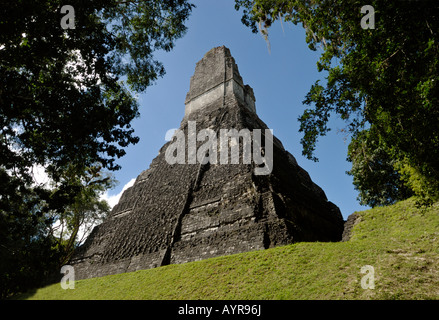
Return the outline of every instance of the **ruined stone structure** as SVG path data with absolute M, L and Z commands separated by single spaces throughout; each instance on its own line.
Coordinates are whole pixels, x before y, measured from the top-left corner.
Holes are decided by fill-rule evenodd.
M 344 230 L 342 236 L 342 241 L 348 241 L 351 239 L 353 227 L 358 223 L 361 221 L 360 216 L 356 213 L 351 213 L 353 214 L 349 215 L 345 223 L 344 224 Z
M 74 266 L 77 279 L 96 277 L 198 260 L 218 256 L 269 248 L 298 241 L 341 241 L 344 220 L 337 206 L 328 201 L 322 189 L 312 182 L 307 172 L 298 165 L 294 157 L 284 149 L 281 142 L 273 136 L 273 167 L 270 175 L 256 175 L 254 169 L 258 166 L 254 163 L 222 164 L 218 163 L 170 164 L 165 159 L 166 150 L 172 141 L 166 142 L 148 169 L 141 173 L 132 187 L 126 190 L 105 222 L 95 228 L 84 245 L 79 248 L 70 263 Z M 256 115 L 255 99 L 252 88 L 244 84 L 228 48 L 218 47 L 209 51 L 197 64 L 185 102 L 186 107 L 180 130 L 188 134 L 188 121 L 195 121 L 197 129 L 210 128 L 216 132 L 220 129 L 269 129 Z

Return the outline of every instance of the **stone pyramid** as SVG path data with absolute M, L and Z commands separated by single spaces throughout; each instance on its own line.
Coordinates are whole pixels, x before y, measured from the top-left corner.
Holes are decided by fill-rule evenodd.
M 193 261 L 212 257 L 268 248 L 300 241 L 340 241 L 343 233 L 343 218 L 337 206 L 328 201 L 322 189 L 312 182 L 307 172 L 298 165 L 295 159 L 283 146 L 256 114 L 255 99 L 252 88 L 244 84 L 234 60 L 225 46 L 212 49 L 196 64 L 195 72 L 190 81 L 190 89 L 185 100 L 185 114 L 178 131 L 184 138 L 181 149 L 175 148 L 178 135 L 164 145 L 148 169 L 138 176 L 133 186 L 125 191 L 107 219 L 95 228 L 84 244 L 76 252 L 70 263 L 75 267 L 76 279 L 89 278 Z M 205 152 L 207 162 L 194 157 L 194 152 L 202 153 L 203 140 L 195 139 L 192 126 L 199 131 L 205 129 L 217 134 L 223 129 L 248 130 L 256 142 L 255 133 L 259 130 L 263 143 L 253 143 L 253 155 L 258 152 L 266 157 L 264 161 L 244 161 L 244 137 L 230 138 L 225 144 Z M 231 148 L 222 159 L 227 160 L 227 164 L 214 160 L 215 151 L 223 151 L 227 146 Z M 232 145 L 238 146 L 242 152 L 232 161 Z M 184 152 L 179 161 L 168 161 L 179 152 Z M 267 161 L 271 145 L 272 161 L 270 168 Z

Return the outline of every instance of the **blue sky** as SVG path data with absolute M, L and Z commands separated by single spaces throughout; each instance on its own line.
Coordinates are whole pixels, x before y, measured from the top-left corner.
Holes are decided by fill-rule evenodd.
M 224 45 L 229 48 L 237 64 L 244 83 L 250 85 L 255 92 L 257 115 L 272 129 L 275 136 L 281 140 L 285 148 L 294 155 L 297 161 L 310 175 L 312 180 L 324 190 L 329 200 L 335 203 L 340 209 L 344 218 L 353 212 L 368 209 L 359 204 L 357 198 L 358 192 L 353 189 L 352 178 L 345 173 L 352 165 L 346 161 L 347 149 L 350 138 L 338 131 L 347 125 L 341 120 L 334 118 L 330 123 L 332 130 L 328 135 L 319 139 L 316 152 L 319 162 L 314 162 L 302 156 L 298 118 L 306 108 L 302 103 L 312 84 L 318 79 L 324 79 L 325 74 L 317 72 L 316 65 L 320 52 L 310 51 L 305 41 L 305 33 L 303 28 L 289 23 L 276 23 L 269 29 L 270 52 L 261 34 L 254 34 L 240 22 L 242 14 L 234 9 L 234 0 L 198 0 L 193 2 L 196 6 L 186 24 L 188 28 L 186 35 L 177 41 L 174 49 L 170 53 L 158 52 L 155 57 L 164 64 L 166 75 L 144 93 L 139 95 L 140 117 L 133 122 L 135 133 L 140 139 L 139 143 L 126 148 L 126 155 L 117 161 L 123 168 L 113 173 L 119 184 L 108 192 L 108 196 L 115 200 L 125 186 L 147 168 L 165 142 L 165 134 L 170 129 L 179 127 L 184 114 L 184 102 L 196 64 L 211 48 Z

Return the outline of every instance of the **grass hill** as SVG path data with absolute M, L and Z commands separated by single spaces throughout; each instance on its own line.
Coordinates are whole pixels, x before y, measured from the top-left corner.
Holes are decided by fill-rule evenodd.
M 387 207 L 376 208 L 358 213 L 360 217 L 353 229 L 351 241 L 335 243 L 298 243 L 266 250 L 250 252 L 178 265 L 171 265 L 148 270 L 77 281 L 73 290 L 63 290 L 59 283 L 29 293 L 21 298 L 34 299 L 293 299 L 439 299 L 439 202 L 427 209 L 416 208 L 414 200 L 410 199 Z M 362 289 L 361 282 L 363 277 L 372 273 L 361 273 L 361 268 L 366 265 L 373 266 L 375 289 Z

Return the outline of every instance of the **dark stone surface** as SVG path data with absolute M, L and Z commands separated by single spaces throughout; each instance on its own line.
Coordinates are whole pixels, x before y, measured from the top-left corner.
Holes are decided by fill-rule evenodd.
M 344 225 L 344 230 L 342 236 L 342 241 L 349 241 L 351 237 L 352 233 L 352 229 L 354 226 L 358 221 L 359 215 L 356 213 L 352 213 L 354 214 L 349 215 L 347 220 Z
M 344 221 L 337 206 L 328 201 L 323 190 L 314 183 L 306 171 L 299 166 L 293 156 L 284 149 L 280 141 L 274 137 L 273 170 L 270 175 L 254 175 L 255 164 L 209 164 L 168 164 L 165 159 L 165 151 L 171 142 L 166 143 L 152 162 L 149 169 L 142 172 L 132 187 L 126 190 L 106 221 L 95 228 L 83 246 L 79 247 L 70 264 L 74 265 L 77 279 L 82 279 L 157 267 L 162 265 L 188 262 L 212 257 L 268 248 L 300 241 L 341 241 Z M 224 96 L 220 99 L 216 96 L 204 107 L 187 113 L 181 123 L 180 129 L 187 134 L 189 121 L 196 121 L 197 129 L 210 128 L 217 132 L 221 129 L 268 129 L 238 92 L 224 90 Z M 234 62 L 227 68 L 216 65 L 232 59 L 228 48 L 220 47 L 210 51 L 197 66 L 196 71 L 191 80 L 191 88 L 187 98 L 198 96 L 225 76 L 224 72 L 243 84 Z M 244 86 L 248 94 L 253 95 L 253 90 L 248 86 Z M 198 142 L 198 147 L 205 142 Z

